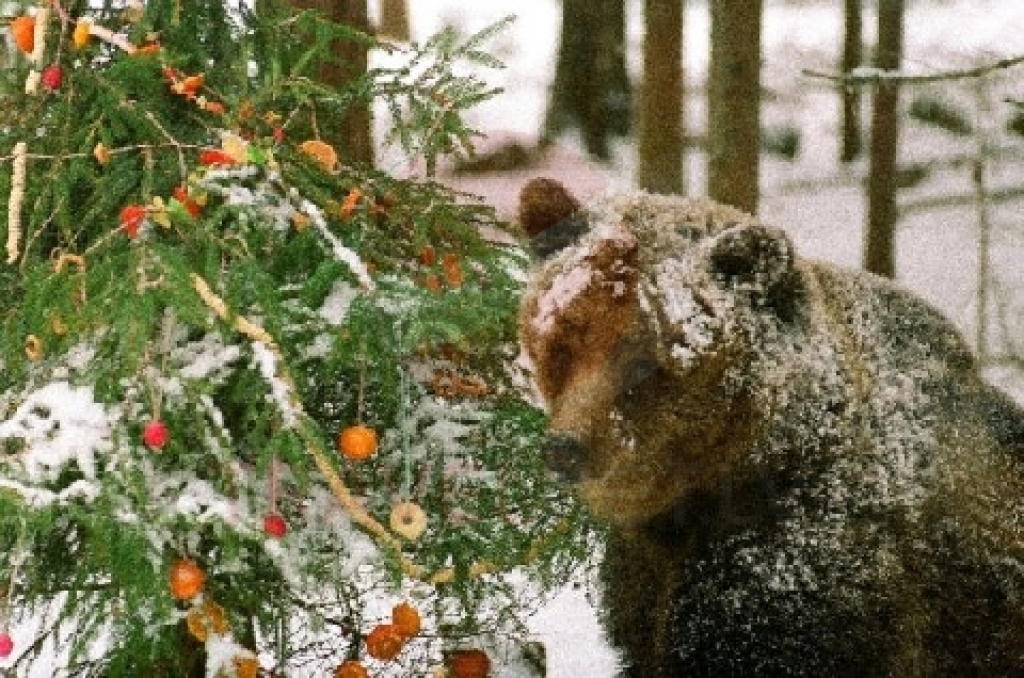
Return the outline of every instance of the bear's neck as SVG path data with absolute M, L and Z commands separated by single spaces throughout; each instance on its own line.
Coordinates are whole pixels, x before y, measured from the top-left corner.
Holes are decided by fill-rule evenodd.
M 692 557 L 705 553 L 711 546 L 735 535 L 754 530 L 762 534 L 778 529 L 786 517 L 785 502 L 779 501 L 791 491 L 793 481 L 783 469 L 768 473 L 762 467 L 757 473 L 729 475 L 718 480 L 717 484 L 694 489 L 688 493 L 669 509 L 636 530 L 637 535 L 661 543 L 675 543 L 674 555 Z

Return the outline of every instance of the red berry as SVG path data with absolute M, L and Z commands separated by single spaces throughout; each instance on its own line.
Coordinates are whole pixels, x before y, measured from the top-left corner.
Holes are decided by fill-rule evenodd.
M 283 517 L 275 513 L 269 513 L 265 515 L 263 525 L 264 532 L 268 535 L 275 538 L 281 538 L 287 533 L 287 524 Z
M 130 239 L 138 236 L 141 226 L 147 215 L 147 208 L 141 205 L 130 204 L 123 207 L 119 216 L 121 225 Z
M 41 84 L 49 91 L 54 92 L 60 89 L 62 82 L 62 71 L 59 65 L 53 64 L 44 69 L 41 74 Z
M 2 632 L 0 635 L 0 658 L 5 658 L 11 655 L 14 648 L 13 640 L 8 632 Z
M 160 449 L 165 446 L 169 438 L 169 433 L 166 425 L 161 420 L 152 420 L 144 426 L 142 438 L 145 445 L 154 449 Z

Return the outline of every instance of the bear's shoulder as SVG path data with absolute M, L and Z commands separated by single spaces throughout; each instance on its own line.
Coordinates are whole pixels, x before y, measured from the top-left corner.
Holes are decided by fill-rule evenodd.
M 853 342 L 852 347 L 868 361 L 873 361 L 893 370 L 907 372 L 928 369 L 946 371 L 966 379 L 977 378 L 977 366 L 974 354 L 958 328 L 935 306 L 891 280 L 865 271 L 840 267 L 813 260 L 806 268 L 813 273 L 818 291 L 815 302 L 827 309 L 829 317 L 842 327 L 841 332 Z

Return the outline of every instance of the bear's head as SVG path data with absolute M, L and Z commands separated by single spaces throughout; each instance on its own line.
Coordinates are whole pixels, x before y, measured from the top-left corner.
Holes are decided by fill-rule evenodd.
M 577 486 L 585 502 L 599 515 L 625 526 L 638 526 L 666 512 L 689 493 L 716 485 L 731 472 L 756 430 L 760 415 L 745 376 L 755 342 L 764 329 L 793 322 L 794 253 L 783 232 L 763 226 L 747 214 L 710 202 L 643 194 L 586 212 L 558 182 L 540 178 L 527 185 L 521 194 L 520 217 L 539 259 L 520 310 L 519 337 L 549 415 L 549 434 L 544 453 L 547 466 Z

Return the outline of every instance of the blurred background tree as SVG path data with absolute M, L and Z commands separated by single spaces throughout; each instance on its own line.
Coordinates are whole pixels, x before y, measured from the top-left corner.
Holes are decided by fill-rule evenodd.
M 710 198 L 756 214 L 760 195 L 761 97 L 761 52 L 762 0 L 709 0 L 711 15 L 711 49 L 707 91 L 708 100 L 707 157 L 707 193 Z
M 871 127 L 870 167 L 868 174 L 868 215 L 865 239 L 863 267 L 868 271 L 892 278 L 895 272 L 895 231 L 898 212 L 896 201 L 898 185 L 897 177 L 901 118 L 899 106 L 899 82 L 882 82 L 874 88 Z M 902 65 L 904 0 L 878 0 L 878 39 L 874 57 L 874 66 L 883 71 L 898 71 Z
M 840 134 L 840 161 L 846 163 L 851 162 L 859 157 L 862 149 L 861 126 L 861 93 L 859 87 L 840 86 L 841 109 Z M 863 65 L 863 0 L 844 0 L 843 40 L 839 65 L 841 73 L 848 73 Z
M 560 44 L 544 127 L 544 137 L 552 139 L 569 129 L 578 131 L 585 149 L 594 159 L 607 160 L 611 157 L 610 139 L 628 134 L 631 127 L 632 93 L 626 66 L 626 17 L 624 0 L 562 0 L 562 18 Z
M 683 68 L 683 27 L 684 5 L 683 0 L 646 0 L 644 9 L 643 71 L 637 129 L 637 183 L 640 188 L 658 193 L 684 193 L 684 173 L 685 135 L 684 131 L 685 87 Z

